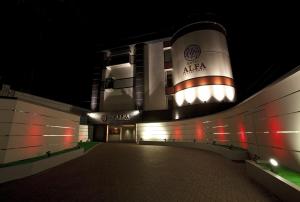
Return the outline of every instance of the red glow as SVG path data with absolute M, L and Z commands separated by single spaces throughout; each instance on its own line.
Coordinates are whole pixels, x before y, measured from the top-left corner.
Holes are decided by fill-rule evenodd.
M 174 132 L 175 136 L 175 140 L 181 140 L 182 138 L 182 133 L 181 126 L 177 126 L 179 125 L 175 126 Z
M 65 128 L 64 133 L 64 135 L 73 135 L 74 130 L 71 128 Z
M 225 141 L 227 138 L 225 132 L 226 134 L 225 127 L 217 127 L 216 129 L 218 134 L 217 135 L 217 140 L 221 142 L 221 143 Z M 224 126 L 224 122 L 220 120 L 217 121 L 217 126 Z
M 281 131 L 282 129 L 281 123 L 279 119 L 280 118 L 274 117 L 269 119 L 268 120 L 268 128 L 270 132 L 270 136 L 272 144 L 272 146 L 275 146 L 283 148 L 285 144 L 284 143 L 284 134 L 277 133 L 277 131 Z
M 248 148 L 247 138 L 245 125 L 243 120 L 240 120 L 238 124 L 238 129 L 239 133 L 238 135 L 240 148 L 241 147 L 245 149 L 249 149 Z
M 62 137 L 64 137 L 64 145 L 68 147 L 73 145 L 71 144 L 74 142 L 75 142 L 74 130 L 71 128 L 65 128 L 64 131 L 64 135 L 67 135 Z
M 269 131 L 268 137 L 269 142 L 270 146 L 274 147 L 273 151 L 274 155 L 280 158 L 284 158 L 285 156 L 286 155 L 284 150 L 282 150 L 282 148 L 286 148 L 286 145 L 284 140 L 285 134 L 281 134 L 276 131 L 282 131 L 283 128 L 282 123 L 279 117 L 277 116 L 274 117 L 274 113 L 275 114 L 278 114 L 278 108 L 277 106 L 273 104 L 274 105 L 269 105 L 266 109 L 268 117 L 269 116 L 273 116 L 273 117 L 268 118 L 267 123 L 267 127 Z
M 43 135 L 43 131 L 42 126 L 32 125 L 28 125 L 28 135 L 36 136 L 40 136 Z
M 42 124 L 42 118 L 39 116 L 32 114 L 28 114 L 28 120 L 25 126 L 23 133 L 14 133 L 17 135 L 25 135 L 19 138 L 23 142 L 20 142 L 20 146 L 27 148 L 23 150 L 19 157 L 24 158 L 30 158 L 36 156 L 42 151 L 43 141 L 44 140 L 43 136 L 44 128 L 41 124 Z M 16 145 L 11 146 L 16 148 Z
M 239 137 L 240 142 L 247 142 L 246 130 L 243 122 L 241 120 L 238 125 Z
M 28 123 L 26 127 L 26 135 L 24 138 L 24 140 L 23 145 L 28 146 L 39 146 L 43 145 L 43 137 L 44 127 L 41 125 L 42 121 L 40 116 L 38 116 L 31 114 L 30 113 Z
M 198 121 L 196 122 L 195 133 L 195 138 L 197 141 L 201 141 L 204 140 L 205 134 L 205 132 L 202 121 Z

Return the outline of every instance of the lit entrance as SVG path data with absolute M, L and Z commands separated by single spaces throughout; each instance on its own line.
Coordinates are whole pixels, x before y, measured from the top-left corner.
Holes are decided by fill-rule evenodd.
M 107 142 L 136 142 L 136 136 L 135 125 L 107 125 Z

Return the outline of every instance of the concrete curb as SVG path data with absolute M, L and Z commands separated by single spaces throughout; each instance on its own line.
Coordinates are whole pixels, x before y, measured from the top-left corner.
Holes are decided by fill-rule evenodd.
M 264 169 L 253 161 L 247 160 L 246 163 L 246 169 L 247 175 L 255 181 L 263 186 L 280 198 L 281 200 L 289 202 L 299 202 L 300 200 L 300 187 L 297 186 L 283 178 L 270 171 Z
M 9 181 L 23 178 L 29 176 L 33 175 L 40 172 L 59 165 L 71 160 L 77 158 L 81 156 L 85 153 L 83 148 L 79 149 L 78 149 L 61 154 L 37 161 L 20 165 L 11 166 L 0 168 L 0 183 L 8 182 Z
M 183 142 L 168 142 L 150 141 L 139 141 L 138 145 L 139 144 L 144 145 L 153 145 L 172 146 L 181 147 L 198 149 L 205 150 L 217 153 L 231 160 L 239 160 L 237 161 L 243 160 L 247 160 L 248 158 L 248 153 L 245 149 L 245 151 L 239 150 L 233 150 L 223 147 L 210 144 L 201 143 Z

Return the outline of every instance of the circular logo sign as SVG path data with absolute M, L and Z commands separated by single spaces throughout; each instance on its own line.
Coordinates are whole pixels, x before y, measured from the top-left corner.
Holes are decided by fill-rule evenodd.
M 199 45 L 191 44 L 193 45 L 189 45 L 184 51 L 184 58 L 189 61 L 192 61 L 196 59 L 200 56 L 201 52 L 201 49 Z

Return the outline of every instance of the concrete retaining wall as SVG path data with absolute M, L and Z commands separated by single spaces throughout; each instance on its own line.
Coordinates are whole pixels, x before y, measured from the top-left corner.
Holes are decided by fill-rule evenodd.
M 0 98 L 0 163 L 6 163 L 43 155 L 48 151 L 55 152 L 76 146 L 78 140 L 80 115 L 73 114 L 37 104 L 11 98 Z
M 264 169 L 253 161 L 246 161 L 246 169 L 248 176 L 257 182 L 265 187 L 284 201 L 289 202 L 299 202 L 300 200 L 300 188 L 297 186 L 291 183 L 285 179 L 275 174 L 270 171 Z

